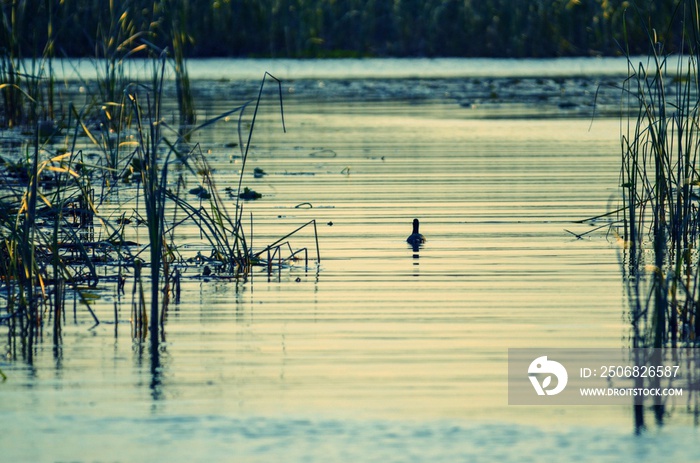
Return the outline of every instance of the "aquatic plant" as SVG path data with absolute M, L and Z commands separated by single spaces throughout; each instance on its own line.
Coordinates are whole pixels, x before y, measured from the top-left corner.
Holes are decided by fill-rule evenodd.
M 620 206 L 615 212 L 619 220 L 615 223 L 617 236 L 621 245 L 622 269 L 629 307 L 630 347 L 671 348 L 700 345 L 700 222 L 698 218 L 700 203 L 697 189 L 700 185 L 699 155 L 700 148 L 700 18 L 697 0 L 685 0 L 678 3 L 676 13 L 682 20 L 680 34 L 683 39 L 683 49 L 691 52 L 678 61 L 675 69 L 670 68 L 667 51 L 655 30 L 647 30 L 648 58 L 640 60 L 634 58 L 627 47 L 628 75 L 621 87 L 622 95 L 620 194 Z M 662 424 L 665 414 L 664 401 L 658 397 L 653 399 L 652 407 L 656 421 Z M 644 408 L 637 403 L 634 407 L 635 429 L 644 429 Z M 649 386 L 659 387 L 659 378 L 648 378 Z M 634 358 L 636 364 L 644 364 L 650 359 Z M 633 9 L 630 13 L 641 19 L 641 11 Z M 636 386 L 644 385 L 646 379 L 637 379 Z
M 630 338 L 631 347 L 651 347 L 649 359 L 635 350 L 634 364 L 659 364 L 652 356 L 668 352 L 667 348 L 687 347 L 696 348 L 700 345 L 700 198 L 697 191 L 700 186 L 700 3 L 696 0 L 684 0 L 677 3 L 677 21 L 666 25 L 684 39 L 683 49 L 690 52 L 670 65 L 670 55 L 654 29 L 647 30 L 649 57 L 641 60 L 632 58 L 628 48 L 628 77 L 622 85 L 621 163 L 620 178 L 619 240 L 622 247 L 622 271 L 629 304 Z M 657 424 L 662 425 L 667 418 L 669 409 L 667 401 L 659 397 L 652 397 L 650 410 Z M 646 428 L 643 404 L 634 404 L 634 429 L 639 433 Z M 636 378 L 634 385 L 655 388 L 661 385 L 660 377 Z M 689 401 L 697 401 L 698 389 L 691 378 L 688 389 Z M 692 352 L 684 362 L 694 366 Z
M 150 51 L 146 41 L 153 31 L 142 29 L 137 19 L 133 16 L 131 2 L 119 2 L 109 1 L 105 19 L 96 23 L 96 36 L 94 40 L 94 65 L 97 72 L 97 85 L 98 91 L 95 105 L 100 113 L 103 131 L 119 133 L 117 125 L 124 119 L 122 112 L 128 104 L 124 99 L 124 90 L 131 81 L 126 68 L 131 62 L 130 58 L 142 52 Z
M 39 0 L 26 0 L 22 2 L 5 2 L 8 12 L 13 4 L 26 4 L 32 16 L 22 18 L 23 24 L 38 29 L 36 42 L 25 51 L 27 56 L 40 55 L 47 34 L 43 26 L 49 13 L 44 6 L 53 4 L 60 19 L 54 27 L 55 39 L 68 56 L 94 56 L 94 47 L 85 37 L 93 38 L 96 25 L 106 31 L 113 16 L 109 11 L 116 4 L 139 31 L 169 26 L 166 10 L 174 5 L 186 12 L 188 36 L 192 38 L 189 56 L 247 56 L 328 57 L 335 58 L 369 56 L 483 56 L 530 57 L 620 54 L 616 44 L 622 40 L 619 25 L 625 9 L 632 3 L 626 0 L 584 1 L 539 0 L 527 2 L 496 0 L 471 1 L 447 0 L 399 0 L 388 2 L 373 0 L 271 0 L 264 2 L 252 0 L 224 1 L 189 0 L 185 2 L 134 0 L 104 2 L 95 0 L 64 0 L 58 3 Z M 677 4 L 676 0 L 644 1 L 645 17 L 628 18 L 631 53 L 644 53 L 644 26 L 650 17 L 669 24 Z M 664 38 L 664 42 L 678 46 L 679 39 L 672 28 Z M 157 47 L 165 48 L 168 34 L 153 36 Z
M 54 98 L 54 79 L 52 63 L 55 53 L 56 27 L 54 23 L 56 19 L 53 2 L 42 2 L 41 8 L 33 10 L 29 2 L 10 2 L 0 8 L 0 53 L 0 94 L 3 105 L 0 109 L 0 126 L 12 127 L 32 123 L 40 119 L 53 121 L 55 105 Z M 36 15 L 41 16 L 43 20 L 32 24 Z M 27 54 L 27 49 L 32 50 Z
M 188 19 L 193 12 L 188 10 L 188 2 L 174 1 L 171 0 L 162 2 L 162 7 L 165 11 L 166 21 L 169 27 L 170 43 L 172 45 L 176 87 L 177 93 L 177 100 L 179 109 L 180 125 L 184 127 L 190 126 L 196 123 L 196 111 L 188 72 L 186 62 L 186 48 L 191 39 L 187 31 Z
M 169 127 L 162 114 L 163 87 L 167 58 L 163 55 L 153 60 L 153 74 L 150 84 L 130 84 L 125 88 L 124 97 L 129 103 L 120 112 L 116 140 L 92 132 L 84 109 L 71 108 L 74 130 L 61 141 L 41 138 L 36 129 L 25 158 L 14 162 L 4 160 L 1 164 L 0 189 L 5 195 L 0 202 L 0 226 L 3 238 L 0 254 L 0 293 L 6 302 L 0 322 L 9 326 L 10 346 L 19 341 L 28 356 L 47 320 L 51 321 L 54 344 L 60 344 L 65 312 L 65 298 L 74 293 L 98 324 L 98 319 L 90 308 L 90 300 L 99 296 L 90 290 L 103 278 L 117 282 L 117 293 L 122 294 L 125 285 L 124 268 L 132 273 L 134 280 L 131 315 L 133 339 L 138 342 L 149 340 L 154 354 L 164 335 L 163 327 L 172 290 L 177 295 L 182 275 L 174 265 L 187 266 L 188 262 L 180 258 L 176 230 L 185 223 L 195 224 L 214 251 L 208 261 L 216 274 L 235 278 L 248 276 L 254 266 L 266 266 L 269 272 L 303 256 L 308 266 L 308 250 L 292 248 L 288 238 L 313 222 L 308 223 L 262 250 L 255 253 L 244 232 L 243 209 L 238 193 L 234 194 L 236 213 L 229 214 L 206 158 L 197 146 L 186 143 L 189 136 L 237 113 L 242 163 L 239 181 L 240 188 L 265 81 L 269 76 L 264 76 L 250 125 L 246 145 L 242 143 L 243 113 L 252 102 L 246 103 L 190 129 L 188 133 Z M 148 234 L 147 246 L 132 254 L 132 243 L 124 240 L 125 212 L 116 222 L 100 215 L 100 206 L 125 188 L 138 193 L 134 214 L 142 210 Z M 200 186 L 194 200 L 189 200 L 180 187 L 186 183 L 185 175 L 197 178 Z M 83 152 L 91 143 L 105 154 L 94 163 L 88 162 Z M 110 276 L 105 265 L 115 267 L 118 273 Z M 176 180 L 169 179 L 175 165 L 179 174 Z M 118 315 L 115 305 L 115 337 L 117 332 Z M 286 246 L 290 254 L 282 258 L 282 249 Z M 318 261 L 318 239 L 313 221 Z M 146 248 L 149 256 L 144 259 L 140 256 Z M 104 269 L 98 278 L 98 266 Z
M 16 176 L 1 176 L 0 190 L 4 193 L 0 218 L 0 235 L 2 239 L 0 251 L 0 286 L 5 304 L 2 320 L 9 325 L 9 345 L 14 345 L 15 334 L 22 340 L 22 349 L 28 356 L 41 331 L 46 313 L 52 318 L 53 338 L 56 343 L 60 341 L 66 286 L 72 287 L 95 321 L 99 323 L 79 285 L 86 284 L 92 286 L 99 280 L 89 251 L 93 223 L 91 191 L 86 189 L 75 169 L 75 159 L 71 153 L 53 153 L 42 143 L 37 129 L 28 148 L 26 161 L 15 167 Z
M 669 69 L 663 47 L 651 30 L 648 41 L 652 52 L 647 62 L 635 62 L 628 56 L 629 75 L 623 86 L 625 108 L 631 116 L 623 127 L 621 140 L 622 160 L 620 177 L 622 200 L 621 219 L 627 259 L 625 270 L 628 275 L 632 325 L 634 345 L 660 347 L 669 344 L 674 347 L 682 343 L 700 342 L 700 279 L 697 252 L 699 234 L 697 188 L 700 183 L 698 176 L 698 152 L 700 148 L 698 125 L 700 114 L 698 56 L 692 53 L 680 61 L 677 70 Z M 651 270 L 650 292 L 648 299 L 640 285 L 645 268 Z M 697 24 L 696 9 L 688 8 L 685 12 Z M 689 48 L 697 49 L 697 44 L 688 43 Z M 688 7 L 695 2 L 685 2 Z
M 276 259 L 279 268 L 281 268 L 283 262 L 297 260 L 299 255 L 303 253 L 304 257 L 305 265 L 308 269 L 308 249 L 305 247 L 297 249 L 293 249 L 289 240 L 294 235 L 309 226 L 313 226 L 313 230 L 315 243 L 316 257 L 316 262 L 321 263 L 320 249 L 318 243 L 318 236 L 316 220 L 314 219 L 300 226 L 291 232 L 275 241 L 259 251 L 253 254 L 253 258 L 259 262 L 265 262 L 270 272 Z M 285 248 L 289 251 L 287 257 L 283 257 L 283 251 Z M 265 255 L 267 255 L 266 259 L 261 258 Z
M 146 212 L 146 222 L 148 231 L 150 255 L 151 281 L 150 320 L 149 327 L 152 352 L 157 351 L 160 333 L 159 324 L 160 317 L 159 304 L 161 264 L 164 254 L 163 245 L 166 190 L 168 179 L 168 159 L 173 152 L 172 146 L 167 154 L 165 162 L 159 165 L 159 152 L 163 139 L 161 133 L 162 122 L 161 113 L 163 81 L 165 70 L 165 59 L 163 56 L 160 60 L 160 68 L 154 68 L 151 90 L 148 94 L 146 105 L 142 104 L 136 91 L 128 94 L 136 120 L 137 140 L 136 157 L 140 166 L 140 180 Z
M 0 322 L 8 327 L 8 344 L 29 358 L 45 327 L 50 327 L 54 345 L 61 345 L 67 298 L 74 297 L 99 325 L 90 303 L 101 296 L 101 281 L 116 282 L 117 300 L 124 292 L 128 272 L 134 277 L 131 314 L 132 338 L 139 344 L 149 339 L 155 366 L 169 304 L 178 300 L 183 267 L 194 264 L 180 255 L 177 230 L 184 223 L 194 224 L 213 249 L 207 261 L 210 274 L 245 279 L 256 265 L 267 267 L 268 273 L 303 256 L 308 267 L 308 248 L 294 249 L 289 239 L 313 223 L 317 261 L 321 261 L 315 221 L 311 221 L 257 252 L 252 247 L 253 220 L 250 216 L 250 235 L 244 234 L 243 178 L 265 83 L 270 79 L 277 81 L 282 126 L 285 130 L 281 83 L 268 73 L 263 76 L 257 98 L 197 125 L 193 96 L 186 70 L 183 13 L 178 2 L 156 2 L 153 12 L 160 20 L 144 23 L 138 0 L 127 2 L 109 2 L 96 25 L 94 64 L 97 74 L 97 82 L 82 82 L 88 93 L 82 107 L 69 103 L 63 113 L 54 114 L 52 64 L 56 41 L 54 23 L 62 15 L 49 14 L 46 52 L 39 60 L 29 61 L 31 72 L 20 71 L 21 46 L 13 53 L 0 49 L 0 88 L 5 126 L 22 123 L 31 128 L 15 135 L 21 140 L 18 150 L 0 159 L 0 298 L 4 302 Z M 209 164 L 197 144 L 190 145 L 192 135 L 237 113 L 241 165 L 237 188 L 222 199 Z M 178 128 L 170 127 L 162 113 L 167 70 L 174 61 L 175 83 L 180 114 Z M 148 228 L 148 242 L 143 246 L 124 238 L 129 218 L 120 201 L 120 192 L 126 190 L 136 198 L 131 217 Z M 18 17 L 13 9 L 28 7 L 26 2 L 16 2 L 2 9 L 5 34 L 18 31 L 7 26 Z M 140 55 L 139 65 L 152 68 L 146 80 L 134 81 L 128 73 L 131 60 Z M 194 201 L 187 198 L 182 186 L 193 177 L 200 183 Z M 170 38 L 175 57 L 171 60 L 168 49 L 152 42 L 161 32 Z M 116 217 L 102 215 L 101 208 L 106 204 L 121 204 Z M 118 334 L 119 313 L 117 302 L 114 307 L 115 338 Z M 244 123 L 244 112 L 255 102 L 252 118 Z M 235 211 L 229 213 L 225 204 L 235 198 Z M 65 12 L 63 3 L 49 7 Z M 244 144 L 244 125 L 248 123 L 247 139 Z

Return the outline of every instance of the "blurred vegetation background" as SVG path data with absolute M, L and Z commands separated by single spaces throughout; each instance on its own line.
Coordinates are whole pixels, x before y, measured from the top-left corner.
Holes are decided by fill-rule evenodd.
M 586 56 L 649 53 L 649 37 L 655 33 L 667 52 L 679 51 L 684 19 L 684 0 L 642 0 L 635 2 L 616 0 L 175 0 L 0 0 L 3 21 L 0 33 L 0 53 L 15 56 L 95 56 L 97 47 L 125 32 L 164 48 L 176 38 L 188 57 L 228 56 L 309 58 L 314 57 L 431 57 L 444 56 L 467 57 L 533 57 Z

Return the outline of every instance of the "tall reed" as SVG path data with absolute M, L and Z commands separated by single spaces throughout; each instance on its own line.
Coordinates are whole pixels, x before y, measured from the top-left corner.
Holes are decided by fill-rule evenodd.
M 5 193 L 1 201 L 3 212 L 0 216 L 0 279 L 6 303 L 4 317 L 10 327 L 10 345 L 14 344 L 14 335 L 19 336 L 24 352 L 29 355 L 44 323 L 44 314 L 48 309 L 53 315 L 53 338 L 55 343 L 60 343 L 66 285 L 70 286 L 82 302 L 88 302 L 77 288 L 82 284 L 95 285 L 98 279 L 85 238 L 78 233 L 91 227 L 90 209 L 92 200 L 81 184 L 80 177 L 71 165 L 73 161 L 71 153 L 57 154 L 47 150 L 36 129 L 33 142 L 27 146 L 28 159 L 14 168 L 18 177 L 1 176 L 0 189 Z M 99 323 L 90 307 L 86 305 L 95 322 Z M 43 183 L 50 183 L 50 188 L 45 188 Z
M 14 5 L 22 5 L 30 14 L 20 17 L 22 27 L 38 37 L 35 43 L 26 43 L 25 57 L 40 56 L 48 33 L 46 15 L 59 17 L 53 28 L 56 41 L 68 56 L 94 56 L 94 45 L 85 37 L 94 38 L 96 25 L 113 38 L 108 25 L 125 13 L 138 31 L 146 31 L 165 22 L 161 12 L 172 5 L 187 9 L 187 33 L 192 39 L 190 56 L 257 56 L 318 57 L 401 56 L 525 57 L 614 55 L 619 52 L 615 43 L 623 39 L 618 28 L 625 10 L 631 2 L 619 0 L 590 1 L 535 0 L 528 2 L 510 2 L 502 0 L 465 1 L 455 0 L 399 0 L 389 1 L 367 0 L 242 0 L 232 1 L 190 0 L 184 1 L 164 0 L 65 0 L 49 2 L 44 0 L 25 0 L 1 3 L 9 18 Z M 641 1 L 649 11 L 649 16 L 662 21 L 672 21 L 677 0 Z M 643 41 L 645 18 L 628 18 L 632 54 L 645 52 Z M 161 48 L 170 45 L 167 38 L 153 36 L 154 43 Z M 678 45 L 678 35 L 670 34 L 663 39 L 670 44 Z M 116 16 L 109 11 L 115 7 L 119 10 Z
M 0 108 L 0 126 L 11 127 L 32 123 L 39 119 L 52 121 L 55 117 L 55 106 L 54 79 L 52 61 L 55 55 L 55 49 L 57 12 L 53 2 L 43 2 L 38 11 L 34 9 L 31 2 L 9 2 L 0 8 L 0 64 L 0 96 L 3 104 Z M 41 16 L 42 20 L 31 24 L 36 15 Z
M 186 128 L 196 123 L 196 111 L 186 61 L 186 48 L 192 40 L 187 31 L 189 16 L 195 12 L 189 10 L 189 1 L 162 1 L 166 25 L 172 48 L 179 115 L 181 131 L 186 132 Z
M 649 41 L 652 52 L 646 62 L 635 62 L 628 56 L 629 74 L 623 86 L 626 108 L 632 116 L 625 122 L 621 139 L 622 159 L 621 169 L 623 236 L 628 247 L 626 269 L 634 284 L 630 286 L 631 316 L 635 345 L 659 347 L 669 344 L 674 347 L 682 343 L 694 343 L 700 340 L 700 320 L 698 309 L 700 303 L 697 247 L 699 234 L 697 188 L 700 183 L 698 168 L 700 102 L 698 98 L 700 83 L 698 56 L 693 53 L 682 58 L 675 69 L 669 69 L 669 61 L 655 35 L 650 30 Z M 645 268 L 651 270 L 648 299 L 650 304 L 646 305 L 645 289 L 639 286 L 645 281 L 642 274 Z M 688 7 L 687 14 L 697 23 L 696 10 Z M 697 49 L 696 44 L 688 43 L 692 49 Z M 696 2 L 687 2 L 689 7 Z
M 307 249 L 293 250 L 287 239 L 312 223 L 317 241 L 315 221 L 310 222 L 257 253 L 252 250 L 243 228 L 243 206 L 239 196 L 266 79 L 277 81 L 283 130 L 284 124 L 281 83 L 271 75 L 264 74 L 244 144 L 243 116 L 252 101 L 195 126 L 195 112 L 185 64 L 184 29 L 176 20 L 171 24 L 181 125 L 176 130 L 168 126 L 162 113 L 167 52 L 149 41 L 152 35 L 134 20 L 133 2 L 108 2 L 107 22 L 98 24 L 96 46 L 97 92 L 81 110 L 71 106 L 68 112 L 60 115 L 62 128 L 71 130 L 61 147 L 42 128 L 41 119 L 49 118 L 54 110 L 50 59 L 55 52 L 53 21 L 49 21 L 46 60 L 34 62 L 31 73 L 18 72 L 16 55 L 2 54 L 0 77 L 10 80 L 0 84 L 3 97 L 22 97 L 14 106 L 5 102 L 5 114 L 34 123 L 33 137 L 22 160 L 12 163 L 0 159 L 0 169 L 18 176 L 0 175 L 0 289 L 7 305 L 0 322 L 9 324 L 10 345 L 18 338 L 29 355 L 45 324 L 47 310 L 51 318 L 54 344 L 61 342 L 65 298 L 70 291 L 83 303 L 97 325 L 99 321 L 81 287 L 98 285 L 97 261 L 112 262 L 110 254 L 118 254 L 119 269 L 118 284 L 123 288 L 122 268 L 130 266 L 135 276 L 133 338 L 144 342 L 149 336 L 152 353 L 156 354 L 164 334 L 163 325 L 169 300 L 167 292 L 161 299 L 161 291 L 168 291 L 172 282 L 178 291 L 182 274 L 170 264 L 176 257 L 176 227 L 187 221 L 195 222 L 211 245 L 220 270 L 234 276 L 247 275 L 255 264 L 273 265 L 271 256 L 265 263 L 263 254 L 273 252 L 280 263 L 282 246 L 290 248 L 289 260 L 308 255 Z M 235 113 L 239 114 L 238 135 L 242 161 L 234 212 L 230 215 L 215 183 L 211 168 L 197 146 L 189 147 L 189 136 Z M 143 262 L 131 253 L 123 238 L 123 224 L 116 228 L 100 215 L 99 208 L 115 189 L 123 187 L 126 178 L 135 179 L 144 209 L 148 231 L 148 258 Z M 186 168 L 210 193 L 198 205 L 171 190 L 170 170 L 175 163 Z M 142 51 L 152 66 L 150 82 L 133 82 L 127 73 L 129 60 Z M 92 143 L 103 155 L 94 165 L 85 158 L 82 143 Z M 143 288 L 146 266 L 150 271 L 150 309 L 147 313 Z M 165 220 L 168 209 L 185 213 L 168 224 Z M 16 117 L 8 108 L 20 108 Z
M 154 62 L 151 91 L 147 94 L 145 105 L 141 102 L 137 93 L 130 93 L 129 97 L 135 115 L 138 134 L 137 156 L 139 160 L 141 180 L 149 239 L 151 278 L 151 311 L 149 328 L 152 353 L 157 352 L 160 336 L 159 322 L 160 318 L 159 303 L 161 262 L 163 257 L 165 204 L 168 178 L 168 162 L 159 163 L 159 151 L 163 145 L 161 109 L 163 93 L 163 82 L 165 71 L 165 56 Z M 172 149 L 168 153 L 167 158 L 172 153 Z
M 131 63 L 130 58 L 149 49 L 144 40 L 148 39 L 151 31 L 141 29 L 132 12 L 131 2 L 117 2 L 109 0 L 106 21 L 97 23 L 97 29 L 95 41 L 95 66 L 97 73 L 97 83 L 99 91 L 99 99 L 98 104 L 103 111 L 104 125 L 107 129 L 117 132 L 117 123 L 123 119 L 121 112 L 126 105 L 123 99 L 123 92 L 131 80 L 128 75 L 127 66 Z

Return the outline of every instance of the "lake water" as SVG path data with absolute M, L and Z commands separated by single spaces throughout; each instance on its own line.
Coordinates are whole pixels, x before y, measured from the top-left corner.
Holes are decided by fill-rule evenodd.
M 627 347 L 629 332 L 617 245 L 604 229 L 577 239 L 574 235 L 592 230 L 578 221 L 611 210 L 618 190 L 619 119 L 592 115 L 596 88 L 609 76 L 594 72 L 582 77 L 542 76 L 521 80 L 419 76 L 409 81 L 321 76 L 283 82 L 287 133 L 283 133 L 272 91 L 257 123 L 247 170 L 259 167 L 268 174 L 260 179 L 247 174 L 243 183 L 264 196 L 244 204 L 254 223 L 254 247 L 261 248 L 312 219 L 317 222 L 321 263 L 296 264 L 271 275 L 259 270 L 247 282 L 199 275 L 201 268 L 186 269 L 180 303 L 170 307 L 158 369 L 153 370 L 147 346 L 136 345 L 129 336 L 130 290 L 119 299 L 107 288 L 93 308 L 103 323 L 92 329 L 92 318 L 80 307 L 64 329 L 62 345 L 53 346 L 49 335 L 37 347 L 32 359 L 7 355 L 0 365 L 8 380 L 0 384 L 0 460 L 22 462 L 243 461 L 247 462 L 454 461 L 546 462 L 563 461 L 694 461 L 697 431 L 683 405 L 676 406 L 667 426 L 634 436 L 632 406 L 508 406 L 507 373 L 508 347 Z M 197 136 L 222 188 L 236 185 L 240 163 L 235 120 L 223 121 Z M 233 98 L 253 83 L 196 80 L 202 118 L 240 103 Z M 183 251 L 209 251 L 194 228 L 182 230 Z M 417 216 L 428 242 L 416 252 L 405 241 Z M 308 246 L 313 261 L 317 250 L 309 227 L 291 239 L 293 247 Z M 134 240 L 146 241 L 146 230 L 133 229 Z M 116 337 L 113 312 L 115 302 L 120 311 Z M 573 95 L 576 102 L 562 104 L 561 95 Z

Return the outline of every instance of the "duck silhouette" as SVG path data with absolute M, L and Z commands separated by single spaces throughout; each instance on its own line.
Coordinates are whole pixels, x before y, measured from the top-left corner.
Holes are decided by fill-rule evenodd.
M 426 241 L 425 237 L 419 233 L 419 221 L 417 218 L 413 220 L 413 230 L 412 234 L 408 237 L 406 241 L 415 249 L 417 248 Z

